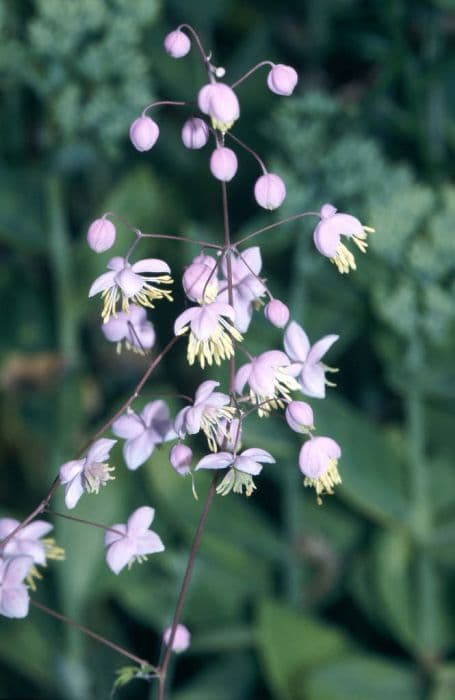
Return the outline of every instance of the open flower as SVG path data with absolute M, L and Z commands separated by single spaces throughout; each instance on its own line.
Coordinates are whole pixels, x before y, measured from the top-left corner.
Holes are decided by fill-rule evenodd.
M 223 133 L 229 130 L 240 115 L 240 109 L 238 99 L 232 88 L 225 84 L 220 82 L 205 84 L 200 90 L 198 94 L 198 105 L 202 112 L 210 116 L 213 128 L 217 129 Z
M 109 473 L 115 469 L 108 464 L 110 450 L 117 441 L 109 439 L 103 438 L 94 442 L 84 458 L 67 462 L 60 467 L 59 474 L 60 482 L 65 485 L 65 503 L 68 509 L 74 508 L 84 492 L 93 493 L 98 494 L 100 487 L 105 486 L 108 481 L 115 478 Z
M 191 307 L 178 316 L 174 324 L 174 335 L 182 335 L 190 330 L 187 354 L 187 359 L 191 366 L 197 358 L 202 369 L 206 363 L 210 365 L 214 362 L 219 366 L 222 360 L 230 358 L 234 355 L 233 340 L 242 341 L 242 336 L 234 326 L 235 313 L 233 308 L 228 303 L 215 302 L 198 307 Z
M 245 250 L 240 254 L 229 253 L 232 279 L 233 306 L 235 313 L 235 326 L 242 334 L 247 331 L 251 321 L 254 307 L 266 292 L 264 285 L 259 276 L 262 266 L 262 262 L 260 248 L 256 246 Z M 222 288 L 218 296 L 218 300 L 227 302 L 229 297 L 228 288 L 228 264 L 225 256 L 222 262 L 222 270 L 226 279 L 222 282 Z
M 127 565 L 131 567 L 135 560 L 141 563 L 146 560 L 148 554 L 164 551 L 165 548 L 160 537 L 153 531 L 149 529 L 154 517 L 155 512 L 153 508 L 147 506 L 143 506 L 134 511 L 125 524 L 115 524 L 105 533 L 106 557 L 107 564 L 116 575 Z
M 0 545 L 0 556 L 5 557 L 10 557 L 19 555 L 32 557 L 33 563 L 43 566 L 46 564 L 46 559 L 63 559 L 63 550 L 55 545 L 55 541 L 51 538 L 42 539 L 47 534 L 53 529 L 53 524 L 40 520 L 35 520 L 22 528 L 15 534 L 8 541 L 4 546 Z M 12 518 L 2 518 L 0 521 L 0 542 L 16 529 L 20 522 Z
M 224 469 L 230 467 L 229 471 L 216 489 L 217 493 L 222 495 L 226 495 L 232 490 L 236 493 L 243 493 L 243 488 L 249 497 L 256 488 L 252 477 L 259 474 L 262 470 L 262 463 L 275 463 L 275 460 L 269 452 L 259 448 L 249 448 L 238 455 L 227 451 L 223 451 L 203 457 L 196 466 L 194 470 L 205 469 Z
M 128 312 L 130 301 L 142 306 L 154 308 L 153 300 L 165 298 L 172 302 L 172 296 L 170 291 L 159 288 L 156 284 L 171 284 L 170 268 L 163 260 L 150 258 L 139 261 L 132 265 L 124 258 L 118 256 L 111 259 L 107 266 L 109 271 L 98 277 L 93 283 L 89 291 L 89 298 L 101 292 L 104 303 L 102 314 L 103 321 L 107 323 L 111 315 L 116 316 L 118 303 L 121 297 L 122 303 L 122 311 Z
M 332 495 L 334 486 L 341 483 L 341 479 L 337 467 L 338 461 L 341 456 L 341 449 L 336 441 L 328 437 L 319 436 L 312 438 L 305 442 L 300 451 L 299 458 L 299 467 L 301 471 L 305 476 L 304 485 L 314 487 L 316 491 L 318 503 L 322 503 L 321 495 L 328 494 Z
M 123 449 L 124 458 L 128 469 L 135 470 L 145 462 L 151 455 L 156 445 L 172 439 L 176 437 L 170 418 L 169 409 L 166 403 L 160 399 L 147 404 L 140 415 L 131 410 L 113 422 L 112 429 L 115 435 L 126 440 Z
M 0 615 L 12 618 L 23 618 L 27 616 L 29 608 L 29 596 L 27 588 L 24 581 L 33 565 L 33 558 L 28 556 L 15 556 L 8 558 L 0 558 Z
M 102 331 L 107 340 L 117 343 L 117 352 L 121 352 L 122 342 L 127 349 L 142 355 L 154 345 L 156 336 L 152 323 L 147 318 L 147 314 L 145 309 L 134 304 L 130 304 L 127 312 L 119 312 L 102 325 Z
M 324 204 L 320 211 L 321 220 L 316 227 L 313 234 L 315 246 L 321 254 L 329 258 L 337 267 L 340 273 L 348 273 L 350 269 L 355 270 L 356 266 L 354 256 L 341 241 L 342 234 L 351 239 L 364 254 L 368 246 L 366 239 L 368 233 L 372 233 L 374 229 L 363 226 L 359 220 L 351 215 L 337 212 L 337 209 L 330 204 Z
M 217 440 L 220 428 L 220 421 L 223 419 L 231 420 L 235 413 L 235 409 L 229 405 L 230 401 L 229 395 L 220 392 L 216 392 L 215 388 L 219 386 L 219 382 L 208 380 L 202 383 L 196 391 L 195 398 L 193 405 L 185 407 L 177 414 L 174 425 L 176 431 L 181 438 L 184 438 L 186 434 L 197 434 L 201 429 L 205 433 L 210 450 L 217 451 Z
M 322 363 L 321 359 L 339 337 L 338 335 L 329 335 L 325 336 L 311 346 L 307 335 L 301 326 L 293 320 L 286 330 L 284 337 L 284 346 L 286 353 L 291 360 L 299 365 L 300 369 L 298 378 L 301 390 L 305 395 L 316 398 L 325 398 L 325 386 L 335 386 L 333 383 L 326 381 L 325 372 L 337 372 L 338 370 Z
M 290 392 L 299 389 L 299 383 L 293 378 L 299 367 L 291 364 L 289 359 L 285 353 L 281 351 L 272 350 L 263 353 L 257 357 L 252 358 L 251 362 L 244 365 L 238 370 L 235 380 L 235 389 L 237 393 L 242 394 L 245 384 L 249 384 L 249 397 L 251 402 L 258 407 L 258 416 L 268 416 L 272 409 L 281 408 L 291 400 Z

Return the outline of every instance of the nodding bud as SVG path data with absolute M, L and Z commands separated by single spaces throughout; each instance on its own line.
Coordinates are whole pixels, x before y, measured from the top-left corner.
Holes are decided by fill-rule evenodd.
M 267 77 L 267 84 L 270 90 L 276 94 L 283 96 L 288 96 L 292 94 L 298 82 L 298 75 L 294 68 L 281 64 L 276 64 L 270 71 Z
M 207 264 L 204 262 L 194 262 L 188 266 L 184 272 L 182 279 L 183 288 L 187 297 L 191 300 L 200 303 L 210 303 L 216 300 L 218 289 L 218 280 L 214 270 L 215 260 L 209 256 L 205 256 L 214 264 Z
M 262 207 L 269 210 L 273 210 L 279 207 L 286 197 L 286 188 L 284 182 L 277 174 L 267 173 L 258 178 L 255 184 L 254 193 L 255 198 L 258 204 Z
M 159 127 L 149 116 L 141 116 L 132 123 L 129 131 L 130 139 L 133 145 L 137 150 L 142 152 L 150 150 L 156 142 L 159 136 Z
M 116 230 L 114 224 L 109 220 L 103 217 L 99 219 L 94 220 L 90 225 L 87 232 L 87 242 L 90 248 L 96 252 L 101 253 L 111 248 L 115 242 L 116 236 Z
M 287 406 L 285 412 L 285 418 L 290 428 L 294 431 L 300 433 L 307 433 L 314 428 L 314 420 L 313 411 L 310 405 L 302 401 L 291 401 Z
M 192 117 L 185 122 L 182 128 L 181 135 L 182 141 L 186 148 L 191 149 L 199 149 L 205 146 L 209 137 L 209 131 L 208 126 L 205 121 L 197 117 Z
M 278 328 L 284 328 L 288 322 L 290 315 L 289 309 L 284 303 L 277 299 L 273 299 L 264 307 L 264 314 L 267 320 L 273 325 Z
M 182 624 L 177 624 L 176 629 L 172 645 L 172 650 L 176 653 L 180 653 L 186 650 L 190 646 L 191 635 L 188 629 Z M 172 627 L 168 627 L 164 632 L 163 637 L 164 642 L 168 647 L 170 639 Z
M 231 149 L 224 147 L 217 147 L 212 153 L 210 161 L 210 169 L 214 177 L 222 181 L 228 182 L 233 178 L 237 171 L 238 165 L 236 154 Z
M 238 99 L 234 91 L 227 84 L 219 83 L 210 83 L 202 87 L 198 94 L 198 105 L 203 113 L 209 115 L 212 119 L 212 123 L 213 127 L 225 133 L 239 117 L 240 113 L 240 109 Z
M 190 473 L 190 469 L 193 455 L 192 450 L 187 446 L 181 443 L 178 443 L 171 448 L 169 456 L 170 463 L 173 468 L 179 475 L 184 476 Z
M 188 36 L 183 32 L 179 30 L 176 30 L 169 33 L 165 38 L 164 43 L 164 47 L 167 54 L 174 58 L 181 58 L 188 54 L 191 48 L 191 42 Z

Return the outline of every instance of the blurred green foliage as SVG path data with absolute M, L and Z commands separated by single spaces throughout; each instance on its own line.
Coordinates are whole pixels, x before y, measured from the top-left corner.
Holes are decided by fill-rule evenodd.
M 455 143 L 453 81 L 455 8 L 451 0 L 363 2 L 348 0 L 267 2 L 226 0 L 213 3 L 147 0 L 5 0 L 0 6 L 0 88 L 1 92 L 0 233 L 1 270 L 0 401 L 1 514 L 20 518 L 42 498 L 56 471 L 129 394 L 145 366 L 138 357 L 118 356 L 99 333 L 98 305 L 87 301 L 87 287 L 106 264 L 86 249 L 84 234 L 89 221 L 108 209 L 146 230 L 220 240 L 219 188 L 207 174 L 207 152 L 186 153 L 179 143 L 180 114 L 160 111 L 161 139 L 151 154 L 140 155 L 127 144 L 128 123 L 154 98 L 187 98 L 204 80 L 194 52 L 181 62 L 168 59 L 161 50 L 162 36 L 180 21 L 192 21 L 234 79 L 263 57 L 295 65 L 302 77 L 296 98 L 280 100 L 265 89 L 263 73 L 239 88 L 243 116 L 235 130 L 285 179 L 289 190 L 282 215 L 318 208 L 327 200 L 376 228 L 367 256 L 357 255 L 358 271 L 344 278 L 313 250 L 310 223 L 290 224 L 262 240 L 265 273 L 276 296 L 290 300 L 293 314 L 314 339 L 325 333 L 341 333 L 329 361 L 341 368 L 337 387 L 325 402 L 313 402 L 318 431 L 341 442 L 343 487 L 320 508 L 302 486 L 296 463 L 299 444 L 280 421 L 252 420 L 248 440 L 272 451 L 279 463 L 263 471 L 255 498 L 218 498 L 207 525 L 183 620 L 193 632 L 193 645 L 175 668 L 173 700 L 377 700 L 452 700 L 455 696 L 453 585 L 455 581 L 455 493 L 453 412 L 455 400 L 455 274 L 453 154 Z M 55 523 L 56 536 L 67 552 L 66 562 L 49 566 L 36 598 L 155 662 L 161 631 L 171 618 L 201 504 L 192 499 L 189 484 L 170 471 L 165 446 L 136 474 L 126 473 L 116 448 L 117 480 L 96 498 L 84 497 L 76 515 L 107 523 L 121 520 L 145 501 L 157 508 L 156 528 L 167 545 L 166 553 L 114 578 L 103 561 L 102 532 L 59 519 Z M 28 697 L 67 700 L 108 697 L 121 658 L 35 609 L 25 621 L 0 620 L 0 698 Z M 241 154 L 239 174 L 230 187 L 233 226 L 241 236 L 271 221 L 252 205 L 255 164 Z M 201 375 L 174 352 L 140 399 L 184 390 L 191 394 Z M 280 343 L 279 333 L 258 317 L 246 341 L 251 351 Z M 176 271 L 189 261 L 192 251 L 151 241 L 147 252 L 171 260 Z M 153 697 L 154 690 L 138 679 L 116 692 L 120 698 Z M 170 307 L 157 309 L 156 326 L 162 347 L 171 333 Z M 197 488 L 202 495 L 208 484 L 202 475 Z M 120 231 L 119 250 L 127 240 L 126 231 Z

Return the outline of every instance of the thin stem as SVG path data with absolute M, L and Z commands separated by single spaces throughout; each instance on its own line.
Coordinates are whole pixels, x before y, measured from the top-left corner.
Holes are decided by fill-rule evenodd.
M 266 226 L 251 233 L 241 239 L 235 243 L 236 246 L 244 243 L 254 237 L 285 224 L 301 219 L 308 216 L 315 216 L 320 218 L 320 214 L 317 212 L 306 212 L 298 214 L 286 218 L 279 221 Z
M 144 233 L 140 231 L 140 238 L 155 238 L 167 240 L 174 240 L 197 245 L 218 250 L 222 250 L 223 246 L 213 243 L 202 241 L 181 236 L 148 233 Z
M 38 602 L 31 599 L 30 602 L 33 606 L 51 616 L 67 624 L 104 645 L 114 650 L 118 653 L 128 658 L 141 666 L 147 666 L 155 670 L 153 666 L 146 660 L 139 657 L 120 646 L 110 641 L 101 635 L 94 632 L 88 628 Z
M 173 101 L 168 100 L 164 101 L 159 101 L 152 103 L 143 109 L 142 116 L 146 116 L 146 113 L 149 109 L 160 106 L 187 106 L 188 103 L 185 101 Z
M 256 152 L 237 137 L 233 134 L 227 131 L 227 135 L 245 150 L 251 154 L 259 164 L 264 174 L 268 174 L 268 171 L 263 161 L 260 157 Z
M 58 475 L 54 480 L 48 493 L 33 511 L 8 534 L 5 538 L 0 541 L 0 551 L 17 533 L 31 522 L 39 515 L 43 513 L 46 509 L 48 504 L 60 486 L 60 479 Z
M 159 686 L 157 700 L 164 700 L 165 696 L 165 692 L 166 676 L 172 653 L 172 648 L 176 632 L 184 606 L 196 557 L 201 543 L 202 536 L 215 493 L 218 476 L 215 474 L 208 491 L 204 505 L 193 540 L 186 569 L 180 590 L 173 619 L 171 631 L 162 662 L 158 668 L 159 680 Z
M 69 520 L 88 525 L 96 527 L 105 531 L 109 531 L 119 535 L 123 538 L 126 534 L 114 528 L 106 525 L 85 519 L 80 518 L 75 516 L 71 516 L 63 513 L 46 508 L 46 513 L 52 516 L 58 517 Z
M 210 64 L 209 61 L 210 61 L 205 50 L 198 34 L 192 26 L 188 24 L 180 24 L 177 30 L 185 29 L 190 32 L 194 39 L 196 43 L 201 54 L 203 60 L 204 66 L 208 68 Z
M 222 195 L 223 218 L 224 236 L 224 245 L 226 252 L 226 268 L 228 288 L 228 304 L 233 307 L 233 288 L 232 265 L 232 261 L 230 252 L 231 244 L 229 216 L 227 193 L 227 188 L 226 184 L 223 180 L 221 183 Z M 235 381 L 235 356 L 230 358 L 230 377 L 229 390 L 232 395 L 234 393 Z
M 268 60 L 264 60 L 257 64 L 246 72 L 244 75 L 232 84 L 231 85 L 231 89 L 236 87 L 249 77 L 260 68 L 267 65 L 274 67 L 274 63 Z

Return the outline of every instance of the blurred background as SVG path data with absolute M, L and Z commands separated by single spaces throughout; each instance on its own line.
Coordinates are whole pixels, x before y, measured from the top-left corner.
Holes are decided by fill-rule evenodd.
M 376 228 L 367 256 L 357 255 L 358 271 L 344 277 L 312 248 L 312 221 L 289 225 L 261 239 L 265 275 L 276 297 L 289 301 L 293 314 L 314 341 L 328 332 L 341 334 L 327 361 L 341 369 L 326 401 L 312 400 L 318 433 L 333 436 L 342 446 L 342 487 L 319 508 L 296 467 L 300 441 L 278 418 L 251 420 L 244 446 L 260 445 L 275 454 L 278 464 L 265 468 L 253 498 L 217 497 L 209 519 L 183 619 L 193 634 L 193 643 L 174 668 L 173 700 L 454 700 L 455 473 L 454 469 L 455 339 L 454 43 L 455 7 L 453 0 L 301 0 L 297 1 L 203 0 L 4 0 L 0 5 L 0 257 L 0 461 L 0 515 L 21 518 L 43 497 L 60 464 L 69 459 L 131 392 L 149 360 L 128 354 L 118 356 L 99 331 L 100 300 L 87 300 L 87 289 L 111 256 L 89 252 L 84 239 L 89 222 L 106 211 L 114 211 L 145 231 L 221 240 L 220 187 L 208 173 L 209 150 L 186 152 L 179 139 L 183 112 L 162 109 L 155 113 L 162 134 L 152 153 L 138 154 L 127 139 L 129 124 L 154 99 L 190 99 L 205 80 L 195 49 L 182 61 L 171 60 L 162 49 L 162 38 L 182 20 L 194 24 L 231 82 L 262 58 L 293 65 L 301 76 L 296 96 L 282 99 L 266 90 L 264 69 L 238 88 L 243 114 L 235 129 L 287 183 L 288 196 L 279 216 L 317 208 L 328 201 Z M 154 524 L 168 550 L 116 578 L 104 564 L 102 531 L 60 519 L 54 520 L 57 542 L 66 549 L 66 562 L 49 564 L 35 598 L 156 662 L 162 628 L 170 622 L 201 504 L 193 501 L 189 483 L 170 470 L 165 445 L 137 473 L 126 472 L 119 447 L 113 452 L 117 478 L 97 497 L 83 496 L 75 514 L 105 523 L 122 522 L 132 510 L 147 503 L 158 510 Z M 0 698 L 107 699 L 122 658 L 33 608 L 25 621 L 0 620 Z M 229 187 L 233 230 L 238 237 L 272 221 L 276 215 L 259 211 L 251 194 L 258 167 L 247 154 L 239 153 L 240 171 Z M 164 394 L 191 393 L 202 378 L 198 368 L 188 369 L 180 349 L 161 365 L 136 406 Z M 169 259 L 176 276 L 198 249 L 144 242 L 140 256 Z M 257 315 L 246 340 L 252 352 L 281 345 L 281 334 Z M 159 339 L 153 353 L 168 342 L 177 308 L 161 302 L 153 316 Z M 117 691 L 118 698 L 154 698 L 155 687 L 138 680 Z M 117 255 L 130 238 L 120 225 Z M 202 474 L 197 485 L 202 497 L 209 481 Z M 64 510 L 60 494 L 53 508 Z M 174 413 L 183 404 L 170 399 Z

